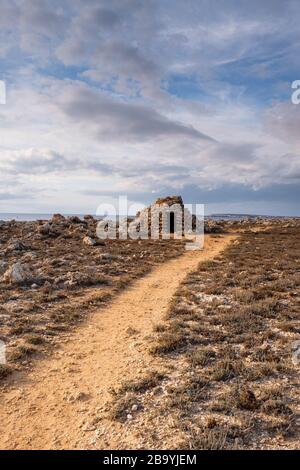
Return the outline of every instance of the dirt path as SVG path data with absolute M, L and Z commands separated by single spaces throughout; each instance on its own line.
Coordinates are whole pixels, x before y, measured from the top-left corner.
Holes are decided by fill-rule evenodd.
M 0 420 L 2 429 L 0 439 L 0 449 L 73 449 L 97 446 L 96 442 L 91 446 L 91 435 L 97 428 L 94 422 L 103 412 L 105 405 L 110 398 L 109 388 L 117 388 L 124 380 L 134 378 L 138 372 L 152 365 L 156 361 L 147 352 L 147 336 L 151 335 L 154 325 L 163 320 L 168 304 L 179 284 L 189 272 L 196 268 L 199 262 L 213 258 L 235 237 L 227 236 L 223 238 L 206 237 L 204 250 L 188 252 L 176 259 L 167 262 L 154 269 L 149 275 L 136 282 L 127 290 L 122 293 L 105 309 L 89 317 L 86 323 L 75 331 L 68 342 L 49 359 L 41 360 L 30 374 L 18 376 L 12 381 L 12 386 L 2 393 L 0 404 Z M 103 440 L 99 445 L 104 446 Z

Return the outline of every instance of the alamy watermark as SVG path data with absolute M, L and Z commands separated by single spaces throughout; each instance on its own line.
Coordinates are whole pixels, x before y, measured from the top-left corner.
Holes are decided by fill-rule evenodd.
M 0 105 L 2 104 L 6 104 L 6 83 L 2 80 L 0 80 Z
M 127 196 L 119 196 L 117 203 L 102 204 L 98 206 L 96 214 L 102 218 L 98 223 L 96 232 L 99 239 L 117 239 L 124 240 L 128 239 L 137 240 L 137 239 L 144 240 L 148 239 L 157 240 L 161 239 L 167 240 L 172 238 L 178 240 L 183 239 L 186 241 L 185 248 L 188 250 L 198 250 L 203 248 L 204 242 L 204 204 L 194 204 L 162 203 L 156 203 L 148 207 L 141 205 L 135 217 L 128 215 L 134 213 L 135 205 L 129 205 Z
M 300 104 L 300 80 L 296 80 L 292 83 L 291 87 L 295 90 L 292 94 L 291 99 L 292 103 L 296 105 Z

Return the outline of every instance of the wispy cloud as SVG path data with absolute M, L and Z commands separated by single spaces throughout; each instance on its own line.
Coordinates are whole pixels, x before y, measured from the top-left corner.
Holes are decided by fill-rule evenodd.
M 299 145 L 300 107 L 290 103 L 290 83 L 300 77 L 298 59 L 300 8 L 297 0 L 236 1 L 232 0 L 204 1 L 113 0 L 109 2 L 102 0 L 1 0 L 0 31 L 1 78 L 7 81 L 7 104 L 0 107 L 1 142 L 0 147 L 0 172 L 7 185 L 0 190 L 6 211 L 21 194 L 39 194 L 39 200 L 25 198 L 28 211 L 52 203 L 66 210 L 94 210 L 98 204 L 99 184 L 104 194 L 114 189 L 137 198 L 151 199 L 152 195 L 167 191 L 203 197 L 207 191 L 221 202 L 241 196 L 250 203 L 261 196 L 266 212 L 270 206 L 269 191 L 284 202 L 287 212 L 299 195 L 294 189 L 300 179 L 300 150 Z M 24 178 L 17 190 L 14 178 Z

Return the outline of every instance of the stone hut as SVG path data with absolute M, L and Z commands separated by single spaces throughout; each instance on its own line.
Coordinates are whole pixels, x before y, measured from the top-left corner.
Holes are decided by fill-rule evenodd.
M 148 207 L 137 213 L 136 217 L 132 223 L 133 230 L 137 230 L 146 237 L 167 239 L 171 237 L 180 238 L 192 232 L 193 222 L 193 216 L 184 206 L 183 201 L 181 196 L 169 196 L 167 197 L 158 199 Z

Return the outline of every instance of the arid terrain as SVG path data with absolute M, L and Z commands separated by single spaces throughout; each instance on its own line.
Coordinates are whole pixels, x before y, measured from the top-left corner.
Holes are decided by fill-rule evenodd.
M 200 251 L 185 251 L 184 242 L 174 240 L 98 241 L 95 235 L 96 221 L 90 216 L 83 220 L 55 215 L 50 222 L 8 222 L 0 224 L 1 251 L 0 256 L 1 282 L 0 339 L 7 345 L 7 364 L 0 366 L 0 419 L 5 425 L 0 440 L 2 449 L 138 449 L 200 449 L 299 448 L 299 371 L 297 345 L 300 335 L 299 311 L 300 273 L 300 222 L 296 219 L 263 219 L 206 223 L 205 247 Z
M 279 223 L 275 225 L 255 227 L 242 233 L 225 251 L 207 262 L 201 263 L 195 271 L 186 278 L 177 291 L 169 308 L 166 321 L 156 326 L 156 336 L 149 347 L 152 355 L 160 360 L 163 367 L 133 382 L 125 382 L 115 394 L 112 415 L 115 420 L 121 423 L 119 439 L 123 439 L 121 446 L 126 447 L 134 435 L 141 443 L 146 439 L 150 448 L 168 447 L 186 449 L 299 449 L 300 403 L 299 397 L 300 331 L 299 313 L 300 273 L 300 239 L 298 223 Z M 133 402 L 138 402 L 139 411 L 134 417 L 132 424 L 128 425 L 128 413 Z
M 95 232 L 97 221 L 91 217 L 81 220 L 75 217 L 67 219 L 56 214 L 49 222 L 3 222 L 0 226 L 0 269 L 1 301 L 0 312 L 1 330 L 0 339 L 6 343 L 9 367 L 1 370 L 2 377 L 13 369 L 30 367 L 31 358 L 38 352 L 46 352 L 48 346 L 52 344 L 75 324 L 85 318 L 87 313 L 106 303 L 115 293 L 127 286 L 133 280 L 148 272 L 153 266 L 183 253 L 184 249 L 183 243 L 174 241 L 170 243 L 163 241 L 127 241 L 109 240 L 105 242 L 97 239 Z

